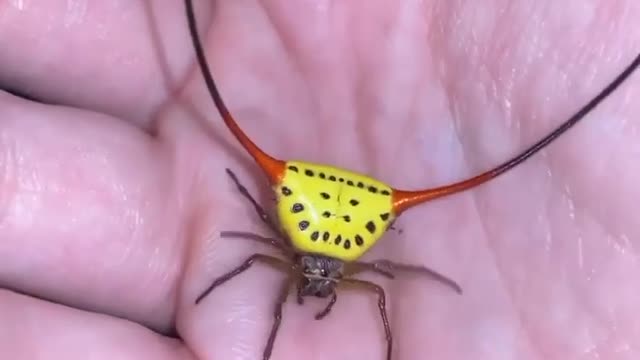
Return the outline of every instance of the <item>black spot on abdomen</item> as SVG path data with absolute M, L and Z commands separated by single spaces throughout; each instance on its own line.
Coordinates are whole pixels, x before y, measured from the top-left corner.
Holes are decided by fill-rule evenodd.
M 376 230 L 376 226 L 374 222 L 373 221 L 369 221 L 365 226 L 365 227 L 369 233 L 374 234 Z
M 294 205 L 293 203 L 292 210 L 291 208 L 292 213 L 298 213 L 303 211 L 304 210 L 304 206 L 300 203 L 295 203 Z

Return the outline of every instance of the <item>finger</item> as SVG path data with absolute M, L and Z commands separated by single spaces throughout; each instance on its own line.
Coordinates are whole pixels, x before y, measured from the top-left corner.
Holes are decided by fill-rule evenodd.
M 132 121 L 143 126 L 149 125 L 155 112 L 179 89 L 188 68 L 192 63 L 193 53 L 188 40 L 182 5 L 180 1 L 135 1 L 117 2 L 52 0 L 31 2 L 17 1 L 4 1 L 0 7 L 0 41 L 7 50 L 0 53 L 0 88 L 7 88 L 52 103 L 69 105 L 103 112 Z M 201 17 L 204 24 L 208 21 L 206 15 Z M 204 1 L 200 8 L 208 9 Z
M 140 325 L 124 320 L 79 310 L 18 294 L 5 290 L 0 290 L 0 326 L 0 347 L 4 356 L 13 359 L 127 359 L 153 359 L 180 360 L 193 359 L 190 353 L 179 340 L 162 336 Z
M 163 330 L 171 326 L 176 283 L 180 273 L 184 238 L 180 226 L 184 216 L 172 163 L 173 154 L 166 147 L 131 126 L 104 116 L 73 109 L 37 104 L 0 93 L 0 107 L 3 111 L 0 126 L 0 256 L 0 285 L 43 297 L 70 305 L 129 318 Z

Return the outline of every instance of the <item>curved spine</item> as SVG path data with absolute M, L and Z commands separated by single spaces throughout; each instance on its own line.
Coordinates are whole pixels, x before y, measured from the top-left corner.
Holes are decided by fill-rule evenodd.
M 256 162 L 262 169 L 268 177 L 272 184 L 278 183 L 284 174 L 285 163 L 272 157 L 263 151 L 244 133 L 228 110 L 218 90 L 208 65 L 197 29 L 193 5 L 191 0 L 186 0 L 186 10 L 190 34 L 197 57 L 200 68 L 212 99 L 226 126 L 249 154 L 253 157 Z
M 640 64 L 640 54 L 638 54 L 634 60 L 605 88 L 572 116 L 567 120 L 546 136 L 525 150 L 498 166 L 480 174 L 459 182 L 434 188 L 412 191 L 398 190 L 394 189 L 393 194 L 393 204 L 394 212 L 398 215 L 402 212 L 416 205 L 441 197 L 464 191 L 482 184 L 504 173 L 520 164 L 544 148 L 576 124 L 581 120 L 621 85 L 636 69 Z

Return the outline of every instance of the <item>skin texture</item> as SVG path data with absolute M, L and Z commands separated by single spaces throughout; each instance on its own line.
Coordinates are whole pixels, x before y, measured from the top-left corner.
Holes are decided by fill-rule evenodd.
M 15 359 L 63 359 L 260 359 L 282 274 L 258 266 L 215 291 L 196 308 L 193 301 L 212 280 L 264 246 L 237 239 L 219 239 L 220 230 L 245 230 L 269 234 L 223 171 L 230 166 L 265 204 L 272 199 L 265 179 L 222 125 L 204 87 L 187 34 L 183 5 L 180 1 L 0 1 L 0 43 L 6 51 L 0 51 L 0 86 L 41 99 L 45 105 L 0 92 L 0 284 L 0 346 Z M 231 111 L 252 138 L 273 156 L 336 164 L 372 175 L 399 188 L 415 189 L 440 185 L 472 175 L 506 159 L 560 123 L 615 76 L 640 50 L 640 3 L 634 0 L 506 1 L 332 1 L 196 1 L 211 68 Z M 580 125 L 527 163 L 485 186 L 408 211 L 395 224 L 403 232 L 390 232 L 365 256 L 426 265 L 458 281 L 464 290 L 462 297 L 432 281 L 369 278 L 385 285 L 395 342 L 394 359 L 636 359 L 640 353 L 639 226 L 640 74 L 636 75 Z M 318 323 L 312 316 L 326 304 L 311 298 L 300 308 L 291 295 L 272 359 L 383 359 L 385 342 L 373 294 L 340 291 L 333 313 Z M 166 336 L 176 330 L 183 340 Z

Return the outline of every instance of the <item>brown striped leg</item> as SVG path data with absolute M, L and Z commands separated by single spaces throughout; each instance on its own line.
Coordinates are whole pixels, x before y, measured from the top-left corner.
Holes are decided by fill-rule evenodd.
M 297 302 L 299 305 L 303 305 L 304 303 L 304 297 L 302 295 L 302 287 L 300 286 L 298 286 L 297 291 Z
M 330 300 L 325 309 L 315 315 L 315 320 L 320 320 L 327 316 L 330 312 L 335 304 L 337 300 L 337 293 L 334 291 Z
M 386 359 L 391 360 L 393 338 L 392 340 L 392 334 L 389 323 L 386 310 L 386 305 L 385 294 L 384 289 L 380 286 L 374 283 L 368 281 L 349 278 L 341 279 L 341 283 L 345 283 L 376 292 L 378 295 L 378 306 L 381 317 L 383 324 L 386 337 L 387 345 L 387 350 Z
M 280 239 L 267 237 L 262 236 L 254 233 L 239 231 L 221 231 L 220 236 L 224 238 L 234 237 L 247 239 L 262 243 L 276 248 L 282 252 L 285 255 L 289 257 L 294 257 L 294 252 L 287 243 L 280 242 Z
M 196 305 L 209 294 L 213 290 L 220 285 L 245 271 L 251 267 L 255 261 L 259 261 L 271 266 L 280 268 L 284 268 L 289 270 L 293 270 L 294 266 L 288 262 L 272 256 L 261 254 L 254 254 L 249 257 L 239 266 L 216 279 L 214 281 L 196 300 Z
M 225 168 L 226 172 L 231 178 L 238 190 L 244 197 L 250 201 L 261 220 L 276 234 L 280 234 L 279 228 L 264 209 L 254 198 L 249 192 L 245 186 L 240 182 L 238 178 L 232 170 Z
M 462 293 L 461 287 L 453 280 L 435 271 L 423 266 L 398 263 L 383 259 L 370 262 L 354 262 L 346 265 L 345 276 L 350 276 L 365 271 L 372 271 L 393 279 L 397 273 L 407 273 L 421 275 L 425 275 L 442 283 L 460 294 Z
M 269 360 L 271 356 L 275 341 L 282 319 L 282 312 L 283 306 L 286 301 L 290 289 L 297 281 L 298 277 L 294 275 L 290 275 L 287 279 L 283 281 L 280 291 L 279 296 L 276 303 L 274 313 L 274 320 L 270 334 L 266 345 L 264 351 L 263 356 L 263 360 Z

